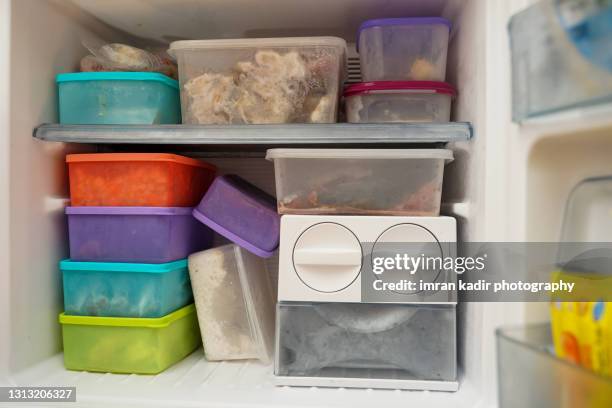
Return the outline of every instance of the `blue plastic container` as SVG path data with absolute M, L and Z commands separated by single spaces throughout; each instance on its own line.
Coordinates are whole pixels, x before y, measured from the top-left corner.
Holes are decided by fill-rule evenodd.
M 56 81 L 58 85 L 59 99 L 59 118 L 61 124 L 178 124 L 181 120 L 179 88 L 177 81 L 159 73 L 139 72 L 84 72 L 61 74 L 57 75 Z
M 186 259 L 162 264 L 116 263 L 60 261 L 60 267 L 63 277 L 65 315 L 157 318 L 168 314 L 192 302 L 193 298 Z

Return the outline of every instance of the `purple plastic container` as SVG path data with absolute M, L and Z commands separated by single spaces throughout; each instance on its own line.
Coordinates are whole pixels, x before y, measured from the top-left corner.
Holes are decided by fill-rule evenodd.
M 193 216 L 221 235 L 247 250 L 258 256 L 266 258 L 272 256 L 279 244 L 280 226 L 280 217 L 278 213 L 275 199 L 239 177 L 234 175 L 224 175 L 216 178 L 199 204 L 193 211 Z
M 212 247 L 213 232 L 192 218 L 192 208 L 186 207 L 67 207 L 70 250 L 70 256 L 73 261 L 151 263 L 165 263 L 184 258 L 189 254 Z

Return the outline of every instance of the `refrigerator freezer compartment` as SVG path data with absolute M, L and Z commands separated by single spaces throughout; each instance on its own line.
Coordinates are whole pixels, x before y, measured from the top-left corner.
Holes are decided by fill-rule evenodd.
M 164 207 L 191 207 L 197 204 L 214 178 L 216 167 L 201 161 L 173 154 L 157 153 L 104 153 L 100 154 L 71 154 L 66 156 L 69 172 L 71 206 L 141 206 Z
M 212 246 L 213 232 L 192 217 L 192 208 L 186 207 L 67 207 L 70 254 L 71 259 L 77 261 L 163 263 L 185 258 L 191 253 Z
M 153 318 L 162 317 L 194 301 L 187 266 L 187 259 L 163 264 L 107 263 L 91 262 L 75 262 L 67 259 L 60 262 L 63 284 L 64 314 L 71 315 L 117 317 L 136 317 Z
M 177 41 L 171 44 L 169 51 L 178 61 L 183 123 L 196 124 L 317 123 L 334 123 L 336 118 L 339 88 L 345 70 L 346 44 L 344 40 L 334 37 L 295 37 L 254 39 Z
M 407 380 L 404 386 L 398 386 L 396 381 L 394 387 L 411 388 L 411 381 L 429 381 L 452 382 L 456 381 L 456 312 L 454 306 L 375 304 L 294 303 L 286 302 L 277 305 L 277 349 L 275 369 L 275 376 L 284 377 L 283 383 L 290 384 L 293 377 L 297 377 L 295 385 L 305 385 L 303 378 L 311 378 L 319 386 L 321 379 L 356 379 L 367 378 L 372 380 Z M 447 389 L 448 384 L 443 384 L 440 389 Z
M 431 18 L 394 18 L 369 20 L 363 23 L 360 27 L 357 40 L 360 59 L 362 76 L 364 81 L 394 81 L 417 80 L 444 81 L 446 74 L 446 65 L 450 26 L 450 22 L 443 18 L 433 17 Z
M 422 81 L 379 81 L 350 85 L 344 92 L 347 120 L 352 123 L 385 123 L 408 122 L 449 122 L 451 114 L 451 101 L 456 92 L 453 87 L 444 82 Z
M 274 161 L 278 207 L 278 212 L 282 214 L 301 214 L 402 215 L 435 216 L 439 215 L 444 165 L 454 157 L 451 150 L 418 149 L 410 150 L 390 149 L 386 150 L 364 149 L 272 149 L 267 152 L 266 158 Z
M 231 244 L 193 254 L 188 259 L 189 269 L 206 357 L 209 360 L 258 359 L 268 363 L 272 357 L 274 329 L 274 301 L 268 276 L 263 259 L 256 256 L 236 245 Z
M 200 342 L 195 306 L 189 305 L 160 318 L 134 318 L 70 316 L 61 313 L 59 320 L 62 325 L 64 352 L 64 361 L 66 368 L 73 370 L 122 373 L 157 374 L 184 358 L 198 347 Z
M 548 323 L 523 327 L 502 329 L 497 330 L 499 402 L 500 408 L 530 407 L 555 408 L 585 407 L 602 408 L 612 406 L 612 378 L 598 375 L 589 370 L 554 356 L 553 351 L 551 329 Z
M 84 72 L 76 73 L 59 74 L 56 79 L 59 92 L 59 115 L 60 123 L 67 124 L 175 124 L 181 122 L 178 82 L 162 74 L 145 72 Z

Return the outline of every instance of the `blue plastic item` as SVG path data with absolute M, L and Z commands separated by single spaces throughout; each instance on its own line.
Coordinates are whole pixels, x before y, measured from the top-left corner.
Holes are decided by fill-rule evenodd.
M 193 298 L 186 259 L 162 264 L 114 263 L 61 261 L 59 265 L 63 275 L 64 305 L 66 315 L 76 315 L 118 317 L 134 317 L 157 318 L 168 314 L 192 302 Z
M 59 95 L 59 118 L 61 124 L 176 124 L 181 122 L 179 87 L 177 81 L 159 73 L 139 72 L 85 72 L 61 74 L 57 75 L 56 79 Z

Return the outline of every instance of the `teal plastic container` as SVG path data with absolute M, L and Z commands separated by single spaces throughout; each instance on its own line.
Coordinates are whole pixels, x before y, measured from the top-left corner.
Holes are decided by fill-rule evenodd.
M 193 298 L 186 259 L 160 264 L 118 263 L 61 261 L 59 265 L 63 275 L 64 307 L 66 315 L 154 318 L 164 316 L 192 302 Z
M 56 78 L 59 95 L 59 118 L 61 124 L 176 124 L 181 122 L 180 101 L 178 81 L 172 79 L 162 74 L 145 72 L 85 72 L 60 74 Z

